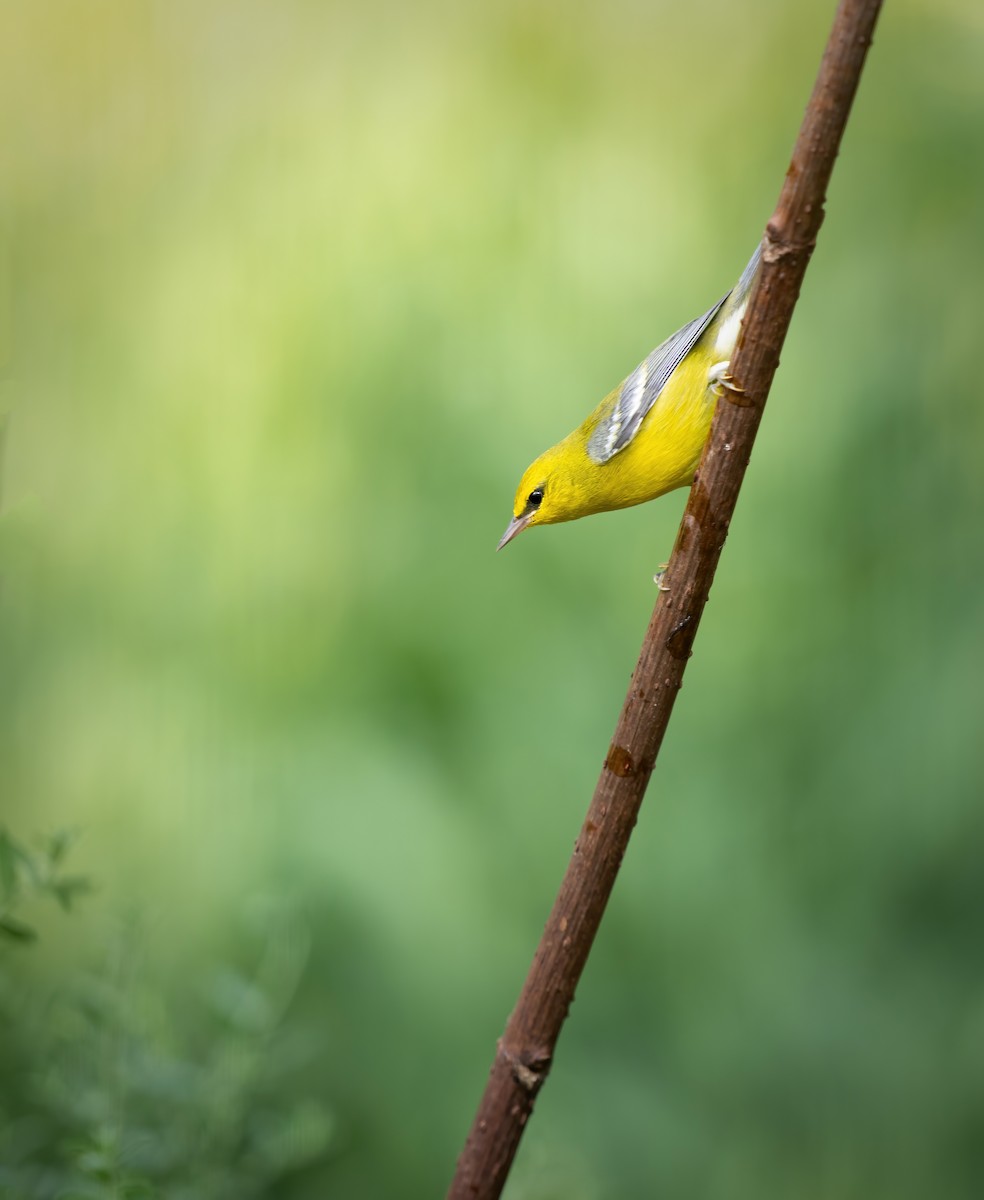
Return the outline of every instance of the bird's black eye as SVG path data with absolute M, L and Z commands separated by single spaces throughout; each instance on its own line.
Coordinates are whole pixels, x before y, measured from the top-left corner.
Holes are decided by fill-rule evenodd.
M 528 504 L 534 509 L 538 508 L 542 501 L 544 492 L 542 488 L 536 488 L 528 495 Z

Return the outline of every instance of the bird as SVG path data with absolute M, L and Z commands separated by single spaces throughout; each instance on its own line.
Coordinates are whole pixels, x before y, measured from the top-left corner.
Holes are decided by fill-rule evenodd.
M 608 394 L 580 426 L 540 456 L 524 471 L 515 496 L 512 518 L 498 544 L 499 551 L 527 528 L 577 519 L 584 516 L 640 504 L 692 483 L 709 431 L 716 401 L 731 381 L 729 366 L 749 296 L 762 259 L 759 246 L 732 290 L 656 348 L 618 387 Z

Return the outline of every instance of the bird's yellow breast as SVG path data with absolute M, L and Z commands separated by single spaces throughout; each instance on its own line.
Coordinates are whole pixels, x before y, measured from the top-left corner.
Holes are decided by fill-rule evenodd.
M 715 332 L 713 326 L 676 369 L 630 443 L 606 463 L 592 465 L 587 474 L 585 499 L 596 512 L 639 504 L 691 482 L 708 435 L 715 404 L 715 395 L 708 378 L 716 359 Z M 606 419 L 618 391 L 610 394 L 571 437 L 581 442 L 581 453 L 585 455 L 587 443 L 596 425 Z

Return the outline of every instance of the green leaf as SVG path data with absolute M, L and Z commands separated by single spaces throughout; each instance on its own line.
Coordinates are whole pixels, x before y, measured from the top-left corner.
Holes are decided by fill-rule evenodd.
M 10 900 L 15 894 L 17 890 L 17 870 L 18 848 L 9 835 L 5 830 L 0 830 L 0 893 L 5 901 Z
M 51 835 L 46 840 L 45 847 L 47 855 L 51 864 L 56 865 L 62 862 L 68 851 L 78 838 L 78 830 L 67 829 L 58 831 Z
M 91 881 L 87 877 L 81 876 L 69 876 L 54 881 L 48 886 L 65 912 L 70 910 L 74 901 L 77 897 L 91 893 L 92 889 Z
M 0 933 L 18 942 L 28 943 L 37 939 L 37 932 L 30 926 L 9 914 L 0 914 Z
M 43 877 L 34 855 L 29 852 L 23 845 L 11 839 L 10 845 L 14 861 L 14 868 L 22 877 L 27 876 L 34 887 L 40 887 L 43 883 Z

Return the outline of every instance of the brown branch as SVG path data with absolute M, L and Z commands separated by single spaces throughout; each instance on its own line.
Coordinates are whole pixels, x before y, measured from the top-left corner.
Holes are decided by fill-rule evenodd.
M 776 209 L 764 236 L 762 269 L 750 300 L 732 365 L 732 384 L 724 391 L 689 499 L 659 596 L 591 805 L 516 1007 L 499 1042 L 489 1079 L 448 1194 L 450 1200 L 492 1200 L 499 1197 L 537 1094 L 551 1066 L 555 1046 L 615 880 L 660 747 L 709 592 L 789 323 L 822 219 L 825 194 L 882 0 L 843 0 L 839 8 Z

